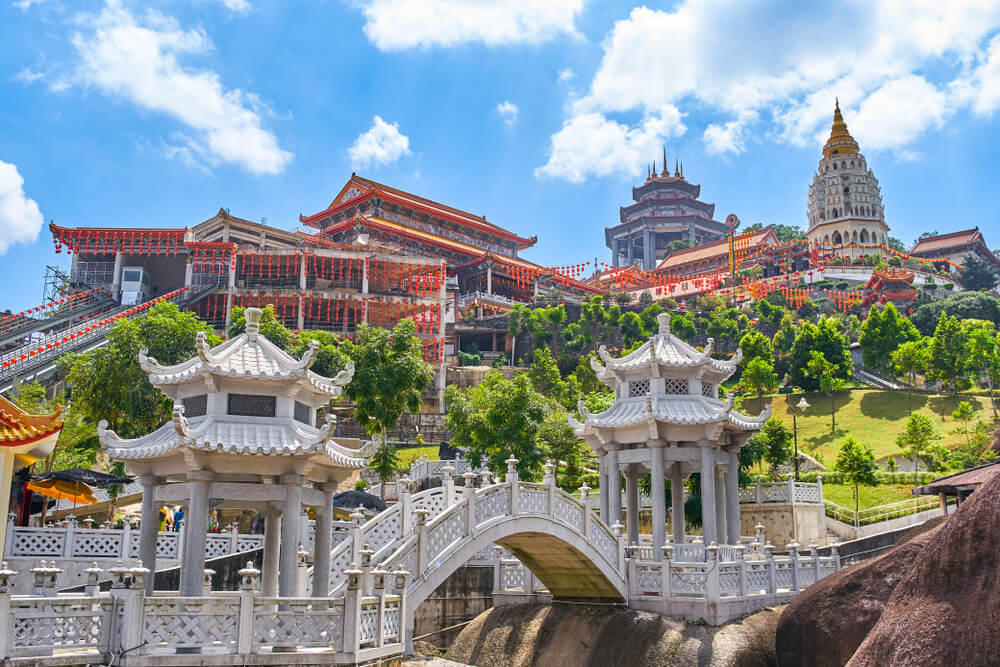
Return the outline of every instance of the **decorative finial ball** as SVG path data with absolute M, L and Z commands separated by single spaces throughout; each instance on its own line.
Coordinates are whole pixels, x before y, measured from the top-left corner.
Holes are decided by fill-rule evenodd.
M 735 214 L 729 214 L 725 220 L 725 224 L 729 227 L 730 231 L 734 230 L 739 227 L 740 222 L 738 216 Z
M 252 307 L 248 307 L 244 313 L 247 333 L 252 332 L 256 333 L 259 329 L 261 319 L 262 311 L 260 308 Z
M 670 333 L 670 324 L 671 316 L 669 312 L 664 312 L 657 315 L 657 320 L 660 334 L 666 334 Z

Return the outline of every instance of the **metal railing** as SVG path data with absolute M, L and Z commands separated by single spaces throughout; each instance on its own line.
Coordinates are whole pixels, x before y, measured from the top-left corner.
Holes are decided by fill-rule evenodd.
M 830 517 L 857 527 L 903 517 L 939 507 L 939 501 L 937 497 L 931 496 L 915 496 L 914 498 L 863 509 L 856 512 L 831 501 L 824 501 L 826 515 Z

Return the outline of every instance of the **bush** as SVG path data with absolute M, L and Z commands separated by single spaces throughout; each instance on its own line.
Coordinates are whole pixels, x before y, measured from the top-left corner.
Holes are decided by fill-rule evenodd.
M 834 287 L 838 290 L 844 290 L 848 288 L 850 284 L 846 281 L 841 281 L 837 283 L 836 283 Z
M 952 291 L 955 287 L 954 283 L 946 283 L 942 285 L 942 289 L 946 290 L 947 291 Z
M 469 354 L 462 351 L 458 351 L 459 366 L 477 366 L 481 364 L 481 357 L 477 354 Z
M 369 488 L 369 483 L 363 479 L 359 479 L 355 484 L 354 488 L 357 490 L 363 491 Z

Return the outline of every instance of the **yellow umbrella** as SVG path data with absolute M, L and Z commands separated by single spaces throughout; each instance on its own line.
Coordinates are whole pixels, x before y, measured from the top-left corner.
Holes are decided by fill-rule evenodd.
M 76 504 L 94 504 L 98 502 L 89 486 L 83 483 L 52 479 L 38 481 L 31 481 L 26 484 L 26 488 L 32 491 L 51 498 L 67 500 Z

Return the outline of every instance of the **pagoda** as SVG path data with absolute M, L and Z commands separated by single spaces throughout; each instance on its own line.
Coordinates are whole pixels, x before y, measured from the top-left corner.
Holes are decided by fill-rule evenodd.
M 672 175 L 666 163 L 666 153 L 664 148 L 662 172 L 657 173 L 655 161 L 644 183 L 632 189 L 633 203 L 620 208 L 619 224 L 605 228 L 605 240 L 615 267 L 637 264 L 645 271 L 652 271 L 667 254 L 667 246 L 672 240 L 688 240 L 694 245 L 723 238 L 727 231 L 725 224 L 713 219 L 715 205 L 699 200 L 700 185 L 690 183 L 684 178 L 682 165 L 676 164 Z
M 310 371 L 318 347 L 314 342 L 299 361 L 259 333 L 261 309 L 247 308 L 245 332 L 210 350 L 203 332 L 197 335 L 197 357 L 166 367 L 140 351 L 139 363 L 153 385 L 174 401 L 172 420 L 148 435 L 129 440 L 120 438 L 101 421 L 97 430 L 102 445 L 110 457 L 124 463 L 143 485 L 140 555 L 144 567 L 155 572 L 158 506 L 165 503 L 185 505 L 185 537 L 181 568 L 181 596 L 201 595 L 209 508 L 253 509 L 264 516 L 263 594 L 295 596 L 298 551 L 303 538 L 300 519 L 305 506 L 313 507 L 317 515 L 313 595 L 327 595 L 333 495 L 345 482 L 351 484 L 375 447 L 370 442 L 361 450 L 347 448 L 331 440 L 334 419 L 328 415 L 323 425 L 317 425 L 317 410 L 329 404 L 353 378 L 353 364 L 331 379 Z M 151 591 L 153 576 L 145 583 Z
M 894 267 L 873 270 L 871 277 L 865 287 L 870 291 L 861 304 L 867 306 L 874 303 L 884 304 L 892 302 L 900 312 L 905 313 L 908 306 L 917 299 L 917 290 L 913 287 L 914 273 L 908 270 Z
M 602 345 L 598 353 L 604 364 L 592 359 L 591 364 L 600 381 L 615 391 L 615 404 L 600 414 L 589 413 L 581 401 L 578 408 L 585 421 L 568 418 L 576 434 L 587 442 L 600 459 L 600 508 L 602 519 L 611 524 L 621 521 L 621 473 L 626 477 L 626 525 L 629 545 L 638 543 L 639 479 L 649 473 L 651 477 L 653 547 L 666 544 L 665 480 L 669 466 L 672 497 L 672 542 L 684 542 L 683 483 L 692 472 L 701 473 L 701 496 L 704 542 L 738 543 L 740 535 L 738 469 L 738 454 L 745 441 L 762 428 L 770 413 L 770 405 L 754 418 L 734 411 L 732 397 L 727 402 L 718 399 L 718 386 L 735 372 L 742 356 L 739 350 L 731 359 L 722 361 L 711 358 L 712 338 L 701 352 L 670 333 L 670 313 L 657 316 L 659 331 L 647 342 L 622 358 L 613 359 Z M 663 557 L 658 548 L 653 548 L 657 558 Z

